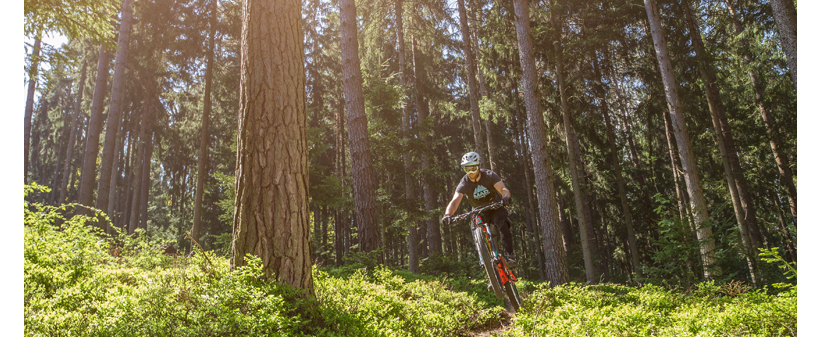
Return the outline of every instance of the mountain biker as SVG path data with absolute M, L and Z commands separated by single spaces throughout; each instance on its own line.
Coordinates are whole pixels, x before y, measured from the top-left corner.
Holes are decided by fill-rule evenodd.
M 459 208 L 462 198 L 466 195 L 469 202 L 474 209 L 501 201 L 504 206 L 510 204 L 511 200 L 510 192 L 497 174 L 489 169 L 483 169 L 479 168 L 480 156 L 475 152 L 468 152 L 461 158 L 461 167 L 466 173 L 457 186 L 453 198 L 448 205 L 441 221 L 448 226 L 452 221 L 451 215 Z M 506 207 L 496 209 L 482 212 L 484 219 L 496 225 L 500 233 L 501 241 L 505 251 L 504 259 L 511 270 L 517 266 L 517 260 L 514 255 L 512 237 Z

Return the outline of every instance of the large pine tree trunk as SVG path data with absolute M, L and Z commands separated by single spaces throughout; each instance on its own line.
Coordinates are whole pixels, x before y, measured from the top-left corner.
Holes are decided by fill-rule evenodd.
M 68 141 L 68 149 L 66 154 L 65 163 L 63 167 L 62 181 L 58 203 L 65 202 L 68 190 L 70 187 L 70 182 L 69 178 L 71 165 L 73 160 L 74 144 L 76 143 L 77 133 L 77 126 L 82 119 L 81 106 L 83 98 L 87 67 L 87 59 L 84 58 L 81 70 L 80 78 L 78 84 L 78 92 L 75 98 L 73 110 L 73 116 L 71 119 L 71 124 L 70 133 Z
M 353 175 L 353 189 L 356 212 L 355 216 L 360 244 L 359 249 L 364 252 L 370 252 L 382 247 L 375 200 L 376 187 L 375 176 L 372 166 L 372 160 L 370 149 L 367 118 L 365 113 L 362 83 L 363 83 L 358 50 L 357 28 L 355 0 L 342 0 L 340 5 L 342 66 L 349 139 L 351 154 L 351 163 Z M 384 262 L 379 256 L 379 264 Z
M 674 130 L 682 166 L 693 213 L 697 236 L 700 242 L 700 251 L 704 269 L 704 275 L 706 279 L 711 279 L 713 275 L 720 275 L 716 268 L 715 245 L 711 227 L 709 227 L 709 216 L 705 201 L 698 171 L 695 159 L 684 118 L 684 111 L 680 105 L 676 83 L 663 32 L 657 7 L 653 0 L 644 0 L 655 48 L 657 58 L 661 72 L 672 124 Z
M 311 246 L 309 221 L 307 121 L 301 3 L 296 0 L 283 0 L 271 1 L 247 0 L 242 2 L 241 67 L 239 123 L 237 145 L 236 190 L 231 269 L 246 265 L 245 254 L 251 254 L 260 257 L 266 277 L 313 294 Z
M 699 72 L 704 83 L 704 87 L 715 133 L 715 137 L 720 153 L 724 170 L 724 174 L 730 194 L 737 223 L 746 255 L 746 259 L 752 276 L 752 280 L 755 285 L 759 279 L 756 266 L 757 254 L 759 246 L 752 240 L 748 228 L 747 219 L 755 218 L 753 214 L 747 215 L 739 194 L 734 172 L 731 165 L 725 138 L 726 133 L 722 131 L 722 127 L 719 118 L 725 111 L 715 77 L 715 70 L 707 60 L 708 56 L 705 51 L 698 26 L 690 2 L 686 2 L 683 6 L 685 11 L 693 45 L 699 65 Z
M 789 202 L 790 209 L 796 226 L 797 222 L 797 194 L 789 159 L 783 152 L 777 126 L 766 101 L 763 85 L 759 82 L 757 73 L 752 66 L 753 59 L 749 52 L 747 47 L 749 43 L 746 37 L 741 38 L 741 49 L 755 96 L 755 101 L 765 126 L 775 160 L 778 167 L 782 184 L 786 187 L 786 192 Z M 736 35 L 742 35 L 744 28 L 737 16 L 732 0 L 726 0 L 727 4 L 735 31 Z
M 568 282 L 568 277 L 566 256 L 561 239 L 561 230 L 558 218 L 558 211 L 554 196 L 553 175 L 547 143 L 546 128 L 540 106 L 536 70 L 533 53 L 532 39 L 530 29 L 528 4 L 526 0 L 515 0 L 514 5 L 516 17 L 515 21 L 524 92 L 524 98 L 532 147 L 532 158 L 535 175 L 540 214 L 543 245 L 545 250 L 547 279 L 553 287 Z
M 27 91 L 24 120 L 24 184 L 28 184 L 28 177 L 30 157 L 31 123 L 32 121 L 34 97 L 38 75 L 39 62 L 42 37 L 42 32 L 38 32 L 33 47 L 31 58 L 31 67 L 29 70 L 29 81 Z
M 118 46 L 112 83 L 111 98 L 106 125 L 106 132 L 100 166 L 100 174 L 98 182 L 97 197 L 95 204 L 98 209 L 102 209 L 108 206 L 109 202 L 109 194 L 111 174 L 112 167 L 116 158 L 117 137 L 122 119 L 124 93 L 125 87 L 125 73 L 128 54 L 132 20 L 132 10 L 131 6 L 132 0 L 124 0 L 121 15 L 121 20 L 119 32 Z
M 203 102 L 203 111 L 201 129 L 201 136 L 199 154 L 199 158 L 194 206 L 194 215 L 191 236 L 194 241 L 199 241 L 201 225 L 203 191 L 208 172 L 209 126 L 210 121 L 211 103 L 211 91 L 213 72 L 213 62 L 215 50 L 216 21 L 217 13 L 217 0 L 211 0 L 211 11 L 209 44 L 210 48 L 207 55 L 204 95 Z
M 99 148 L 99 142 L 100 134 L 102 129 L 104 102 L 109 74 L 109 65 L 110 51 L 106 50 L 105 45 L 101 45 L 100 49 L 96 77 L 91 109 L 86 136 L 86 144 L 81 172 L 81 178 L 79 188 L 78 203 L 87 206 L 93 206 L 93 200 L 94 184 L 96 176 L 97 163 Z M 86 213 L 83 208 L 80 213 Z
M 462 49 L 463 47 L 467 71 L 466 71 L 469 95 L 471 123 L 473 129 L 475 152 L 479 153 L 482 162 L 487 163 L 487 159 L 484 152 L 484 137 L 480 122 L 480 115 L 478 102 L 479 98 L 478 86 L 475 75 L 476 71 L 475 60 L 472 50 L 471 36 L 464 0 L 457 0 L 462 40 Z
M 772 8 L 775 20 L 778 30 L 782 49 L 786 57 L 794 87 L 797 88 L 797 15 L 795 5 L 793 0 L 770 0 L 769 2 Z

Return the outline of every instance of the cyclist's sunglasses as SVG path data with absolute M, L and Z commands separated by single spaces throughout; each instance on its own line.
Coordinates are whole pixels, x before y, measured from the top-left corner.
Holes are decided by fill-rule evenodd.
M 472 173 L 478 170 L 478 165 L 471 165 L 469 166 L 464 166 L 462 167 L 465 172 L 469 174 L 470 173 Z

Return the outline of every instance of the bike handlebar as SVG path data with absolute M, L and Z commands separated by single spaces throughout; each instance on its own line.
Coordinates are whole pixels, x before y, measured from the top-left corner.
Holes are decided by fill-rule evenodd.
M 500 201 L 489 205 L 474 209 L 472 211 L 465 213 L 452 217 L 452 221 L 455 222 L 463 220 L 487 210 L 497 209 L 503 207 L 503 202 Z

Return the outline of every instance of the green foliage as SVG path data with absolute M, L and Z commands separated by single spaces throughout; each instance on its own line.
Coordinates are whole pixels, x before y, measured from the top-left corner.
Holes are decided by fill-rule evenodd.
M 346 278 L 336 278 L 323 271 L 316 271 L 316 295 L 322 306 L 321 310 L 329 323 L 328 328 L 345 336 L 451 336 L 466 332 L 472 327 L 483 325 L 497 318 L 502 308 L 498 307 L 483 309 L 475 298 L 465 293 L 448 290 L 447 284 L 435 279 L 429 280 L 419 279 L 408 282 L 395 272 L 380 266 L 370 272 L 358 271 Z
M 359 263 L 362 269 L 330 272 L 314 270 L 316 298 L 305 298 L 301 292 L 264 278 L 260 258 L 247 256 L 248 265 L 230 272 L 228 260 L 211 252 L 199 253 L 190 258 L 162 255 L 160 247 L 165 241 L 151 239 L 140 230 L 130 236 L 121 234 L 112 237 L 87 224 L 89 217 L 74 216 L 57 227 L 56 220 L 62 219 L 61 208 L 27 204 L 25 226 L 24 315 L 26 336 L 136 336 L 159 335 L 190 336 L 215 335 L 240 336 L 286 336 L 309 335 L 338 336 L 448 336 L 462 334 L 473 327 L 496 323 L 503 308 L 496 306 L 489 307 L 469 292 L 454 291 L 449 283 L 430 277 L 407 281 L 405 274 L 374 265 L 372 256 L 361 256 Z M 45 187 L 29 185 L 25 192 L 48 191 Z
M 712 283 L 699 283 L 692 293 L 681 293 L 650 285 L 639 288 L 611 284 L 588 286 L 572 283 L 550 289 L 546 284 L 539 285 L 524 303 L 524 308 L 513 318 L 512 336 L 727 336 L 784 336 L 796 334 L 797 316 L 797 301 L 796 290 L 776 295 L 768 295 L 762 291 L 740 293 L 733 297 L 719 295 L 723 288 Z
M 777 247 L 769 249 L 759 248 L 761 253 L 759 255 L 762 261 L 773 264 L 778 264 L 787 280 L 791 280 L 797 277 L 797 272 L 795 264 L 787 262 L 780 255 Z M 794 284 L 786 283 L 775 283 L 771 286 L 781 289 L 789 289 L 796 286 Z
M 56 0 L 24 0 L 24 15 L 25 19 L 24 32 L 26 36 L 32 37 L 41 30 L 48 32 L 55 32 L 73 38 L 82 38 L 89 37 L 99 41 L 106 41 L 112 47 L 117 45 L 112 39 L 114 35 L 114 26 L 112 22 L 112 16 L 118 12 L 120 7 L 120 1 L 110 0 L 74 0 L 70 1 Z

